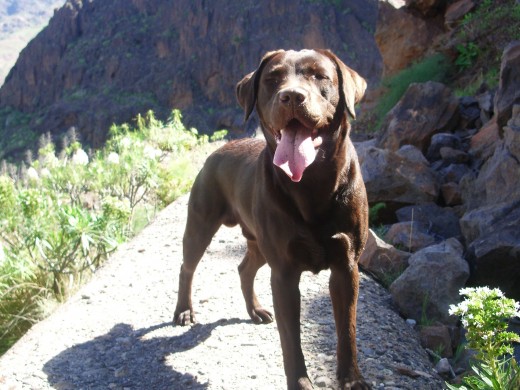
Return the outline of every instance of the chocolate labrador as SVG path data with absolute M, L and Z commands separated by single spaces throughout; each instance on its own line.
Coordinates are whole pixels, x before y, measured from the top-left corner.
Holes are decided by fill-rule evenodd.
M 349 136 L 348 116 L 355 118 L 355 105 L 364 94 L 366 82 L 328 50 L 277 51 L 265 54 L 257 69 L 243 78 L 237 85 L 238 101 L 245 111 L 246 120 L 255 108 L 266 140 L 246 139 L 231 141 L 210 156 L 194 182 L 189 201 L 187 222 L 183 240 L 183 263 L 180 271 L 178 300 L 174 316 L 174 323 L 184 325 L 195 321 L 191 296 L 192 279 L 196 267 L 213 236 L 222 224 L 229 226 L 240 225 L 247 242 L 247 253 L 238 268 L 247 310 L 254 323 L 267 323 L 273 320 L 272 314 L 261 306 L 254 291 L 254 279 L 258 269 L 267 262 L 271 269 L 271 283 L 275 316 L 279 330 L 288 389 L 311 389 L 312 385 L 308 377 L 300 342 L 300 299 L 299 282 L 302 271 L 316 272 L 331 268 L 329 286 L 337 332 L 337 374 L 341 389 L 369 389 L 369 385 L 363 380 L 357 365 L 356 332 L 356 310 L 359 282 L 357 262 L 367 240 L 367 198 L 355 150 Z

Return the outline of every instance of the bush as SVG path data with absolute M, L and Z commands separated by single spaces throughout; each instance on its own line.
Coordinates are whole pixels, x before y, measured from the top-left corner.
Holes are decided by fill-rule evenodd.
M 131 229 L 145 224 L 133 219 L 146 213 L 148 222 L 157 211 L 189 189 L 196 173 L 191 158 L 194 150 L 201 147 L 205 154 L 209 137 L 199 137 L 194 129 L 185 129 L 180 112 L 175 109 L 166 124 L 157 120 L 152 112 L 137 117 L 135 127 L 127 124 L 111 126 L 109 139 L 104 149 L 88 154 L 72 133 L 63 151 L 57 156 L 49 135 L 42 137 L 37 161 L 28 160 L 29 166 L 14 167 L 3 163 L 0 172 L 0 354 L 42 316 L 42 301 L 49 300 L 63 301 L 109 257 L 119 244 L 137 232 Z M 218 132 L 217 139 L 224 133 Z
M 476 360 L 472 365 L 473 375 L 465 377 L 461 386 L 447 385 L 449 389 L 475 389 L 512 390 L 520 388 L 520 370 L 514 358 L 509 356 L 514 352 L 511 343 L 520 341 L 520 336 L 512 332 L 507 331 L 509 318 L 520 316 L 520 304 L 511 299 L 506 298 L 499 289 L 490 289 L 486 287 L 460 289 L 460 294 L 468 297 L 457 306 L 453 305 L 450 308 L 450 314 L 460 316 L 463 325 L 467 332 L 466 336 L 468 343 L 468 347 L 476 350 Z

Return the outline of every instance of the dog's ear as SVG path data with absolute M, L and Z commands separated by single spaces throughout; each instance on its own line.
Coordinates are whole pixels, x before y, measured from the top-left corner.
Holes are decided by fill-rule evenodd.
M 236 92 L 237 99 L 240 105 L 244 110 L 245 116 L 245 120 L 247 120 L 255 107 L 260 77 L 265 64 L 277 54 L 283 52 L 283 49 L 266 53 L 263 57 L 257 69 L 244 77 L 241 81 L 237 83 Z
M 356 119 L 355 109 L 355 105 L 361 100 L 364 95 L 367 85 L 366 81 L 356 72 L 343 63 L 335 54 L 328 50 L 319 50 L 319 52 L 325 55 L 335 63 L 338 71 L 339 88 L 345 103 L 346 108 L 352 118 Z

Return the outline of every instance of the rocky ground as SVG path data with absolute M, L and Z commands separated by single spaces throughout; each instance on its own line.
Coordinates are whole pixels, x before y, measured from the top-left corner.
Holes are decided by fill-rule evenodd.
M 163 211 L 154 222 L 132 241 L 122 246 L 90 282 L 46 320 L 38 324 L 0 359 L 0 387 L 7 389 L 285 389 L 285 380 L 276 323 L 254 326 L 249 319 L 242 299 L 236 267 L 245 251 L 239 229 L 222 228 L 214 239 L 199 267 L 194 283 L 194 300 L 198 324 L 190 327 L 171 326 L 171 320 L 176 297 L 178 272 L 181 260 L 181 239 L 184 226 L 187 198 L 183 197 Z M 360 368 L 375 389 L 441 389 L 443 383 L 436 375 L 414 332 L 393 309 L 388 292 L 367 276 L 362 276 L 358 312 L 358 343 Z M 302 340 L 311 379 L 317 388 L 335 388 L 335 333 L 327 287 L 328 272 L 317 275 L 305 274 L 302 279 Z M 266 307 L 272 307 L 269 283 L 269 270 L 266 266 L 257 275 L 257 293 Z

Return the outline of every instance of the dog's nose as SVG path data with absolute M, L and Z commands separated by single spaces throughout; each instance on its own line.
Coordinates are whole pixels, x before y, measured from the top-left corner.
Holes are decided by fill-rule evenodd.
M 281 103 L 287 105 L 291 104 L 295 104 L 299 105 L 305 101 L 306 97 L 305 91 L 300 88 L 288 88 L 279 92 L 279 99 Z

